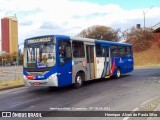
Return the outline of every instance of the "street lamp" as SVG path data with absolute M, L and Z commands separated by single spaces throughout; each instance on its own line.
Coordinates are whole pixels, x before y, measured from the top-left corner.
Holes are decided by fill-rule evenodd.
M 151 6 L 151 7 L 146 10 L 147 11 L 143 10 L 144 20 L 144 31 L 145 29 L 145 23 L 146 25 L 145 21 L 146 22 L 145 18 L 146 16 L 145 15 L 149 10 L 153 8 L 153 6 Z

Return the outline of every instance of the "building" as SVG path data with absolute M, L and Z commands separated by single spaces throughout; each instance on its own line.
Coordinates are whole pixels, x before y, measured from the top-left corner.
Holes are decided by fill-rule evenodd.
M 158 23 L 152 27 L 152 28 L 154 35 L 155 40 L 158 41 L 158 42 L 160 46 L 160 22 Z
M 1 19 L 1 27 L 2 43 L 2 51 L 4 51 L 8 53 L 18 52 L 18 21 L 16 17 L 5 17 Z
M 154 32 L 158 32 L 156 33 L 160 32 L 160 22 L 158 23 L 152 27 L 153 31 Z

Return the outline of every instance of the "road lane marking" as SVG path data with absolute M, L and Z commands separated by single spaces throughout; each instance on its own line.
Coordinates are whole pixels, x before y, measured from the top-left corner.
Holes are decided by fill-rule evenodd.
M 36 100 L 41 98 L 39 97 L 34 99 L 33 99 L 19 103 L 11 106 L 11 108 L 19 106 L 29 102 L 35 101 Z
M 148 103 L 149 102 L 150 102 L 155 99 L 159 97 L 157 96 L 155 97 L 150 99 L 142 103 L 141 106 L 142 106 Z
M 135 111 L 139 110 L 139 107 L 136 107 L 136 108 L 131 111 Z M 122 120 L 127 120 L 131 117 L 126 117 Z
M 139 110 L 139 107 L 136 107 L 136 108 L 131 111 L 135 111 Z
M 13 91 L 14 93 L 14 91 L 18 91 L 22 89 L 23 89 L 27 88 L 25 86 L 23 87 L 10 89 L 8 90 L 0 91 L 0 94 L 4 94 L 9 93 Z
M 9 94 L 13 94 L 23 92 L 27 90 L 21 90 L 19 91 L 14 91 L 9 93 Z

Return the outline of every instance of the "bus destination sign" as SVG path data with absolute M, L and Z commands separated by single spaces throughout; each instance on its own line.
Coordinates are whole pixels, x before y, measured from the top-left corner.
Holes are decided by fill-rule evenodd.
M 28 40 L 28 44 L 31 44 L 44 42 L 48 42 L 52 41 L 53 37 L 45 37 L 41 38 L 37 38 L 31 39 Z

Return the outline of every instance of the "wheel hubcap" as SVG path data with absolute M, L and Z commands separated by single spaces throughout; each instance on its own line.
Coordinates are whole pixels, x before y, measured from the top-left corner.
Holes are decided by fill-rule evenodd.
M 117 70 L 117 76 L 120 77 L 120 70 Z
M 80 84 L 82 83 L 82 77 L 81 76 L 77 76 L 77 83 Z

